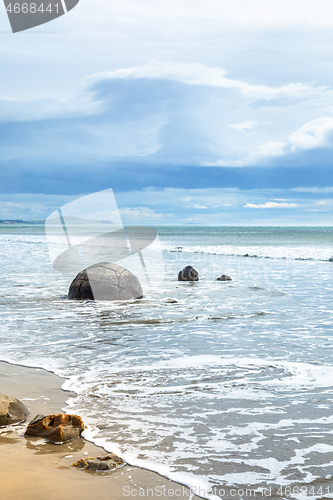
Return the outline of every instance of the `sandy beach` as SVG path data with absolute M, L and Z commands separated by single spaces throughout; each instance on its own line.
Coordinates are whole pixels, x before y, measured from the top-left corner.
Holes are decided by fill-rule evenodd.
M 23 434 L 27 423 L 0 428 L 0 498 L 27 500 L 56 500 L 60 498 L 64 500 L 78 499 L 83 500 L 94 498 L 101 500 L 106 499 L 114 500 L 137 497 L 178 499 L 189 498 L 189 489 L 184 487 L 150 471 L 127 465 L 118 470 L 106 473 L 85 471 L 70 467 L 73 463 L 81 458 L 98 456 L 106 451 L 80 438 L 61 445 L 51 444 L 40 438 L 25 438 Z M 61 390 L 62 379 L 44 370 L 13 365 L 0 362 L 0 392 L 17 397 L 29 408 L 32 417 L 38 414 L 58 413 L 65 411 L 68 394 Z

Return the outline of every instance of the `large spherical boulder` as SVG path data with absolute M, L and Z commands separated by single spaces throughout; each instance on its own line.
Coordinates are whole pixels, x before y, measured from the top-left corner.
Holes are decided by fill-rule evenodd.
M 183 270 L 179 272 L 178 277 L 178 281 L 198 281 L 199 279 L 199 275 L 198 271 L 191 266 L 186 266 Z
M 29 415 L 29 411 L 27 407 L 20 401 L 14 397 L 3 394 L 0 394 L 0 426 L 13 424 L 14 423 L 27 420 Z
M 68 295 L 69 299 L 100 300 L 126 300 L 142 298 L 143 292 L 138 278 L 126 269 L 116 264 L 104 262 L 92 265 L 79 273 L 72 282 L 70 286 Z

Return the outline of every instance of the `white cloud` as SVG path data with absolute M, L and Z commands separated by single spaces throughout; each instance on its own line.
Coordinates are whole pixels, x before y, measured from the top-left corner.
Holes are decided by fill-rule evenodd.
M 142 219 L 155 220 L 164 218 L 173 214 L 168 214 L 158 213 L 148 207 L 137 207 L 133 208 L 127 207 L 119 210 L 121 216 L 131 220 L 131 219 L 135 220 Z
M 302 193 L 321 194 L 332 194 L 333 192 L 333 187 L 297 187 L 292 189 L 294 191 Z
M 323 206 L 332 206 L 333 202 L 333 199 L 327 199 L 326 200 L 322 200 L 315 202 L 318 204 L 316 205 Z
M 332 147 L 333 141 L 333 117 L 327 116 L 311 120 L 311 121 L 303 125 L 295 131 L 288 135 L 285 141 L 269 142 L 263 144 L 259 146 L 256 157 L 259 161 L 263 161 L 268 157 L 289 155 L 298 152 L 320 148 L 328 146 Z
M 84 89 L 79 88 L 77 93 L 74 97 L 65 99 L 47 98 L 42 99 L 32 98 L 14 98 L 0 97 L 0 115 L 2 121 L 17 121 L 53 119 L 59 118 L 61 119 L 79 116 L 89 116 L 103 112 L 103 103 L 93 98 L 91 94 Z
M 320 197 L 314 196 L 297 198 L 297 202 L 277 203 L 276 200 L 291 200 L 294 190 L 268 189 L 245 190 L 226 188 L 192 189 L 178 188 L 168 188 L 162 189 L 150 188 L 148 189 L 119 192 L 115 193 L 116 199 L 124 224 L 150 224 L 154 225 L 192 223 L 212 225 L 268 225 L 297 225 L 301 223 L 305 225 L 331 225 L 332 218 L 333 200 L 324 200 Z M 0 219 L 43 219 L 59 207 L 84 195 L 84 193 L 76 196 L 67 196 L 32 194 L 0 195 Z M 195 208 L 193 204 L 208 207 L 204 210 Z M 258 208 L 263 210 L 243 210 L 245 205 L 249 208 Z M 287 208 L 294 209 L 289 211 L 287 220 L 284 213 Z M 254 201 L 250 204 L 246 202 L 250 198 Z M 313 216 L 309 214 L 313 210 Z
M 295 132 L 289 136 L 289 139 L 291 147 L 291 151 L 306 150 L 321 147 L 328 145 L 329 137 L 333 130 L 333 117 L 321 117 L 323 118 L 316 119 L 306 124 Z
M 186 63 L 159 61 L 154 61 L 143 65 L 135 66 L 94 74 L 88 77 L 84 81 L 87 88 L 106 88 L 109 81 L 112 89 L 113 82 L 130 81 L 135 90 L 135 85 L 141 86 L 140 81 L 156 82 L 156 89 L 161 84 L 161 94 L 154 93 L 154 105 L 163 109 L 165 121 L 160 130 L 164 140 L 160 141 L 162 154 L 168 156 L 173 163 L 176 158 L 179 163 L 183 163 L 184 153 L 187 157 L 187 161 L 205 166 L 230 167 L 261 165 L 272 162 L 272 158 L 292 154 L 298 150 L 319 147 L 327 142 L 333 125 L 333 117 L 311 119 L 319 112 L 327 113 L 328 105 L 333 100 L 333 90 L 328 87 L 305 83 L 290 82 L 284 85 L 274 86 L 255 84 L 232 77 L 224 68 L 210 66 L 200 63 Z M 164 82 L 176 82 L 188 86 L 185 94 L 181 87 L 166 86 Z M 250 132 L 255 128 L 255 133 Z M 159 94 L 160 100 L 156 99 Z
M 78 196 L 68 195 L 56 195 L 34 194 L 21 193 L 17 194 L 0 194 L 0 219 L 9 218 L 7 219 L 41 220 L 46 218 L 51 213 L 59 207 L 74 200 Z
M 279 156 L 285 154 L 286 150 L 286 143 L 284 142 L 269 142 L 261 145 L 258 149 L 258 156 L 260 157 Z
M 233 124 L 229 124 L 229 127 L 233 128 L 239 131 L 244 131 L 251 130 L 254 126 L 258 124 L 258 122 L 256 121 L 246 121 L 242 122 Z
M 333 26 L 333 10 L 331 0 L 302 0 L 301 8 L 298 0 L 281 0 L 277 2 L 267 2 L 267 0 L 252 0 L 248 2 L 241 0 L 226 1 L 220 0 L 208 0 L 201 2 L 194 0 L 170 0 L 166 2 L 162 0 L 124 0 L 120 2 L 111 2 L 107 0 L 85 0 L 81 7 L 82 16 L 87 17 L 87 23 L 93 11 L 103 28 L 108 20 L 110 24 L 114 20 L 130 26 L 145 25 L 181 20 L 187 26 L 196 20 L 202 23 L 216 21 L 222 22 L 224 26 L 240 27 L 267 28 L 286 26 L 305 26 L 309 27 L 320 26 Z M 79 14 L 78 7 L 75 14 Z
M 224 167 L 238 167 L 269 164 L 274 157 L 285 156 L 300 150 L 317 148 L 328 143 L 333 127 L 333 116 L 311 119 L 320 112 L 327 113 L 327 104 L 332 102 L 333 91 L 327 87 L 303 83 L 290 83 L 274 86 L 255 84 L 233 77 L 223 68 L 194 63 L 156 61 L 145 64 L 96 73 L 83 79 L 77 88 L 77 94 L 70 99 L 0 99 L 0 113 L 3 120 L 18 121 L 52 119 L 59 120 L 59 137 L 66 139 L 58 150 L 72 155 L 75 150 L 95 158 L 126 157 L 148 157 L 154 155 L 158 162 Z M 29 156 L 28 148 L 44 152 L 46 141 L 41 148 L 32 142 L 41 136 L 42 131 L 27 142 L 26 149 L 22 149 L 25 141 L 21 141 L 21 155 Z M 5 158 L 17 158 L 19 148 L 12 148 L 10 140 L 3 153 Z M 67 125 L 66 121 L 79 116 L 93 116 L 92 120 Z M 182 85 L 167 85 L 166 82 L 176 82 Z M 53 152 L 53 146 L 50 141 L 47 147 Z
M 264 209 L 269 208 L 267 209 L 275 208 L 294 208 L 298 207 L 298 204 L 294 203 L 288 203 L 282 202 L 284 203 L 271 202 L 267 202 L 263 204 L 258 204 L 248 203 L 243 207 L 246 208 Z
M 229 89 L 236 90 L 248 98 L 253 100 L 260 99 L 269 101 L 287 96 L 298 99 L 318 95 L 325 91 L 328 88 L 324 86 L 315 87 L 305 83 L 290 83 L 280 86 L 269 86 L 260 84 L 256 85 L 228 77 L 225 69 L 220 67 L 212 67 L 199 63 L 179 63 L 160 61 L 155 61 L 139 66 L 120 69 L 113 71 L 98 73 L 86 78 L 87 84 L 92 84 L 102 80 L 123 79 L 138 79 L 145 78 L 161 80 L 172 80 L 181 82 L 188 85 L 214 87 L 212 88 Z

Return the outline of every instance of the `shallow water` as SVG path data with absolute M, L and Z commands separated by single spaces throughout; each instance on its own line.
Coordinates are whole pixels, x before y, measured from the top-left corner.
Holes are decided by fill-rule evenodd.
M 69 401 L 70 410 L 80 414 L 91 426 L 86 434 L 110 451 L 119 452 L 128 462 L 150 467 L 194 487 L 201 487 L 203 496 L 209 496 L 209 487 L 217 486 L 216 495 L 242 498 L 241 488 L 254 488 L 260 496 L 262 488 L 269 488 L 273 498 L 329 498 L 333 498 L 333 349 L 332 280 L 333 228 L 159 228 L 159 234 L 164 250 L 165 279 L 150 289 L 143 300 L 111 303 L 71 302 L 66 296 L 72 276 L 63 276 L 52 270 L 42 226 L 0 226 L 2 280 L 0 286 L 1 338 L 1 359 L 46 368 L 68 378 L 65 387 L 78 395 Z M 194 265 L 201 275 L 199 283 L 178 283 L 177 272 L 188 264 Z M 222 273 L 233 277 L 231 282 L 214 281 Z

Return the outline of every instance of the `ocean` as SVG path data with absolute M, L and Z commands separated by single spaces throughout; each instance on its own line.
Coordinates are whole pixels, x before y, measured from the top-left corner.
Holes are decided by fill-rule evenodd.
M 70 391 L 67 411 L 79 414 L 89 425 L 84 437 L 122 456 L 128 463 L 145 467 L 192 487 L 192 492 L 207 498 L 299 498 L 316 499 L 333 498 L 333 261 L 333 227 L 157 227 L 163 251 L 165 278 L 156 283 L 141 300 L 96 303 L 67 300 L 67 291 L 72 277 L 53 271 L 42 225 L 1 225 L 0 336 L 0 360 L 30 366 L 41 367 L 67 378 L 63 388 Z M 193 265 L 201 275 L 198 283 L 177 282 L 178 272 L 186 265 Z M 220 282 L 215 279 L 223 274 L 230 275 L 232 282 Z

